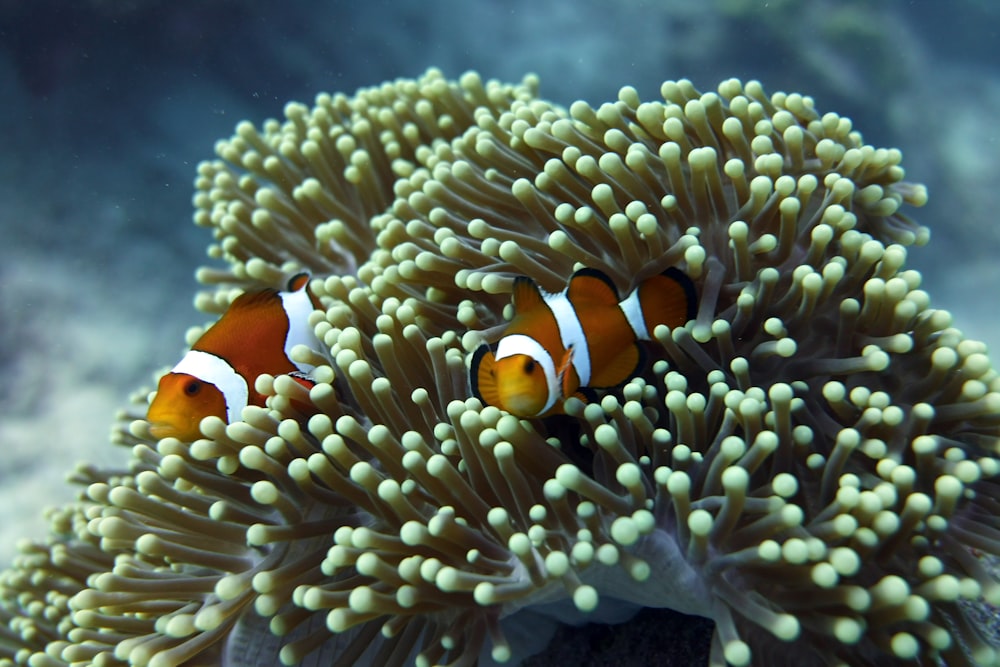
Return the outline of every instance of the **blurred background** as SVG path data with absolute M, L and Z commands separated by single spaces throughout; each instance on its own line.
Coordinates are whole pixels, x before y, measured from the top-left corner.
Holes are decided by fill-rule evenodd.
M 614 99 L 621 85 L 634 85 L 646 99 L 657 98 L 661 81 L 685 77 L 707 91 L 724 78 L 760 79 L 768 91 L 797 91 L 815 97 L 817 109 L 850 116 L 869 144 L 902 148 L 909 178 L 929 185 L 930 205 L 907 212 L 932 228 L 932 244 L 910 253 L 910 265 L 921 270 L 935 306 L 953 311 L 956 327 L 1000 350 L 1000 228 L 993 219 L 1000 205 L 998 133 L 1000 74 L 996 44 L 1000 5 L 990 0 L 881 0 L 574 0 L 433 0 L 384 2 L 209 0 L 0 0 L 0 394 L 0 567 L 7 566 L 18 537 L 43 537 L 42 507 L 67 502 L 76 491 L 61 481 L 78 459 L 116 466 L 129 453 L 107 444 L 114 413 L 138 387 L 152 387 L 153 373 L 181 357 L 184 329 L 207 318 L 193 309 L 194 270 L 204 262 L 209 233 L 191 224 L 192 181 L 198 161 L 212 157 L 215 140 L 229 136 L 238 121 L 279 117 L 290 99 L 311 103 L 317 92 L 345 92 L 438 67 L 451 78 L 473 68 L 485 77 L 517 81 L 528 71 L 541 76 L 543 96 L 566 105 L 579 98 L 595 104 Z

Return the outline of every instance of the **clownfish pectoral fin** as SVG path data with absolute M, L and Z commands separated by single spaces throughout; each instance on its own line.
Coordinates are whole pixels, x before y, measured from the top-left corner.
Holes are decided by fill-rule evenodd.
M 567 296 L 572 303 L 578 305 L 584 303 L 616 307 L 620 301 L 616 286 L 606 274 L 600 270 L 589 268 L 584 268 L 575 272 L 570 279 L 567 290 Z
M 515 313 L 522 313 L 530 311 L 544 303 L 544 298 L 539 288 L 535 282 L 524 276 L 519 276 L 514 280 L 512 294 L 512 303 Z
M 577 387 L 574 375 L 572 371 L 573 347 L 571 344 L 566 350 L 557 369 L 557 377 L 559 381 L 563 397 L 567 397 L 573 394 Z
M 470 366 L 470 382 L 472 394 L 485 405 L 500 407 L 500 398 L 494 370 L 495 360 L 495 351 L 489 346 L 484 344 L 477 348 L 473 355 Z
M 572 396 L 579 399 L 585 403 L 592 403 L 597 401 L 597 394 L 593 389 L 581 387 L 576 390 Z
M 643 349 L 637 344 L 630 344 L 624 348 L 604 366 L 597 370 L 592 376 L 589 385 L 595 387 L 612 387 L 617 386 L 634 376 L 636 372 L 643 364 Z
M 311 277 L 308 272 L 300 272 L 289 278 L 286 291 L 289 292 L 296 292 L 306 287 L 310 281 Z
M 598 401 L 598 395 L 593 389 L 585 387 L 579 387 L 571 394 L 563 398 L 563 400 L 557 401 L 553 408 L 542 416 L 546 417 L 554 415 L 565 414 L 566 410 L 565 404 L 568 399 L 577 399 L 585 404 L 594 403 Z

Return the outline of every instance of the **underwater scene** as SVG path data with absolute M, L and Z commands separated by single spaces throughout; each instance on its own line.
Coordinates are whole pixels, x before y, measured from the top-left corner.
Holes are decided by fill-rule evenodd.
M 257 0 L 0 0 L 0 370 L 0 667 L 362 665 L 1000 665 L 1000 379 L 994 367 L 1000 347 L 1000 59 L 995 45 L 1000 6 L 987 0 L 703 0 L 458 0 L 270 3 Z

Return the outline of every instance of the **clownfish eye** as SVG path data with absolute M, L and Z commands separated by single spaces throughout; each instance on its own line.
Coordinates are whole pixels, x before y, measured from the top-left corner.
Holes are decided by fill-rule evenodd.
M 529 358 L 524 364 L 524 369 L 525 373 L 530 374 L 534 372 L 535 366 L 535 361 Z
M 184 385 L 184 393 L 188 396 L 196 396 L 200 391 L 202 387 L 202 383 L 195 379 L 193 379 Z

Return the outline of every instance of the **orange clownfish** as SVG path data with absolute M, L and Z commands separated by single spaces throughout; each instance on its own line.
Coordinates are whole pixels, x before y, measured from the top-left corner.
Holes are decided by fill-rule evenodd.
M 319 346 L 308 320 L 310 314 L 320 306 L 307 287 L 309 275 L 300 274 L 290 279 L 286 293 L 271 289 L 245 293 L 236 298 L 219 320 L 204 333 L 173 369 L 162 377 L 147 413 L 151 433 L 155 438 L 174 437 L 187 442 L 202 437 L 199 424 L 204 417 L 217 416 L 229 423 L 240 420 L 243 408 L 249 405 L 264 406 L 264 397 L 254 389 L 256 378 L 262 374 L 291 374 L 305 384 L 313 366 L 291 362 L 290 351 L 295 345 L 304 344 L 317 350 Z
M 541 416 L 561 411 L 562 399 L 575 395 L 580 388 L 607 388 L 622 384 L 637 372 L 642 362 L 642 351 L 636 341 L 649 340 L 656 326 L 679 327 L 694 317 L 696 297 L 692 281 L 678 269 L 671 268 L 642 282 L 621 302 L 615 286 L 607 275 L 595 269 L 583 269 L 574 273 L 564 291 L 552 294 L 544 292 L 530 279 L 521 276 L 514 281 L 512 298 L 514 316 L 495 346 L 481 345 L 473 355 L 470 370 L 471 391 L 483 403 L 501 408 L 519 417 Z

